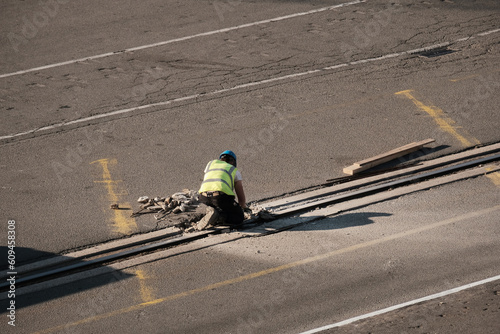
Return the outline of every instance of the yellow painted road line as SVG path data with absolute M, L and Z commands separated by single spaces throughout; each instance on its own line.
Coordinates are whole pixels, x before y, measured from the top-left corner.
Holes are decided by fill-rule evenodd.
M 492 172 L 494 173 L 489 173 L 485 175 L 497 186 L 500 187 L 500 172 Z M 491 171 L 494 170 L 493 168 L 489 167 L 486 168 L 487 171 Z
M 117 159 L 101 159 L 92 162 L 89 164 L 98 164 L 102 169 L 102 180 L 97 180 L 93 182 L 103 184 L 107 191 L 108 199 L 108 209 L 113 204 L 117 204 L 122 208 L 131 208 L 131 205 L 122 199 L 129 193 L 124 186 L 122 180 L 113 180 L 110 171 L 110 167 L 117 165 Z M 134 218 L 130 217 L 130 212 L 127 210 L 109 210 L 112 215 L 111 220 L 114 232 L 124 235 L 128 235 L 137 230 L 137 225 Z
M 161 298 L 156 299 L 106 313 L 69 323 L 37 332 L 35 334 L 42 334 L 51 333 L 58 330 L 65 329 L 97 321 L 128 313 L 151 306 L 175 300 L 226 286 L 244 282 L 288 269 L 322 260 L 338 255 L 359 250 L 365 248 L 417 234 L 433 229 L 462 221 L 467 219 L 471 219 L 491 213 L 500 210 L 500 204 L 496 206 L 462 215 L 424 226 L 384 237 L 333 251 L 275 267 L 234 278 L 212 284 Z
M 412 94 L 413 90 L 407 90 L 394 93 L 397 95 L 404 95 L 409 99 L 420 109 L 428 113 L 444 131 L 448 132 L 461 142 L 463 146 L 467 147 L 481 144 L 481 142 L 477 139 L 471 135 L 465 130 L 459 127 L 454 126 L 455 122 L 444 114 L 442 110 L 434 106 L 428 106 L 417 100 Z M 500 173 L 497 172 L 485 174 L 495 185 L 500 186 Z M 468 78 L 476 77 L 476 75 L 472 75 L 466 78 Z M 467 79 L 462 77 L 462 80 Z
M 129 211 L 125 210 L 110 210 L 110 204 L 117 204 L 123 208 L 131 208 L 131 205 L 127 202 L 123 200 L 124 196 L 128 195 L 128 192 L 124 186 L 122 180 L 113 180 L 109 169 L 117 165 L 117 159 L 102 159 L 91 162 L 91 164 L 98 164 L 102 169 L 102 180 L 96 180 L 95 183 L 99 183 L 104 185 L 107 191 L 108 199 L 109 203 L 108 204 L 107 209 L 112 215 L 111 219 L 112 221 L 113 232 L 125 235 L 131 234 L 132 232 L 137 230 L 137 224 L 134 218 L 130 217 Z M 139 280 L 141 300 L 144 302 L 148 302 L 154 300 L 152 289 L 146 285 L 147 276 L 143 270 L 136 270 L 134 274 Z
M 406 97 L 412 101 L 418 108 L 428 113 L 439 126 L 442 130 L 450 134 L 455 138 L 461 142 L 464 147 L 468 147 L 480 144 L 478 140 L 472 136 L 465 130 L 460 127 L 455 126 L 455 121 L 445 115 L 443 111 L 439 108 L 434 106 L 429 106 L 416 99 L 412 94 L 413 90 L 406 90 L 395 93 L 397 95 L 402 95 Z
M 457 82 L 471 79 L 479 77 L 479 74 L 475 74 L 467 76 L 454 79 L 450 79 L 449 81 L 453 82 Z
M 136 270 L 135 272 L 135 276 L 139 279 L 140 289 L 141 298 L 143 302 L 150 302 L 154 300 L 155 299 L 153 296 L 153 292 L 151 288 L 147 286 L 146 281 L 149 277 L 147 276 L 143 270 Z

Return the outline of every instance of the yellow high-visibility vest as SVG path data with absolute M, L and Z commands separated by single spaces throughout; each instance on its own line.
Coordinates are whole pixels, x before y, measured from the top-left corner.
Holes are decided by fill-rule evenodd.
M 199 190 L 199 193 L 211 191 L 221 191 L 231 196 L 235 196 L 234 189 L 234 180 L 237 170 L 237 168 L 226 162 L 219 160 L 211 160 L 207 165 L 205 172 L 204 179 Z

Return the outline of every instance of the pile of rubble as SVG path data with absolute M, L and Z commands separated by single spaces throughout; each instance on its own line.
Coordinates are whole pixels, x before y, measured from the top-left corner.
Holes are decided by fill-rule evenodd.
M 154 212 L 156 220 L 161 220 L 171 213 L 175 214 L 192 210 L 199 206 L 198 193 L 191 190 L 186 189 L 182 192 L 176 193 L 167 198 L 161 197 L 150 198 L 147 196 L 140 197 L 137 201 L 141 203 L 140 210 L 132 214 L 132 218 L 141 214 Z
M 199 202 L 198 192 L 188 189 L 183 190 L 168 197 L 157 197 L 151 198 L 147 196 L 140 196 L 137 201 L 141 204 L 138 211 L 132 213 L 131 217 L 135 217 L 146 214 L 154 214 L 154 217 L 158 223 L 163 222 L 161 227 L 169 227 L 174 226 L 182 229 L 186 229 L 201 219 L 205 215 L 206 206 Z
M 197 191 L 186 189 L 182 191 L 174 194 L 168 197 L 157 197 L 151 198 L 147 196 L 140 196 L 137 201 L 141 204 L 138 211 L 132 213 L 131 217 L 136 217 L 145 214 L 154 214 L 157 223 L 163 222 L 161 227 L 177 227 L 186 232 L 192 232 L 197 230 L 196 225 L 205 215 L 207 212 L 205 204 L 199 202 L 199 195 Z M 245 212 L 245 222 L 253 221 L 260 217 L 265 219 L 266 212 L 255 206 L 251 206 L 252 212 Z

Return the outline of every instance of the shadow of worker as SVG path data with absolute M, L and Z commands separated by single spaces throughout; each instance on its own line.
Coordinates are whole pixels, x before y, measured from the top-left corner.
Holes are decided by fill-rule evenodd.
M 326 230 L 334 230 L 348 228 L 373 224 L 374 222 L 371 218 L 380 217 L 387 217 L 393 215 L 389 213 L 371 212 L 357 212 L 355 213 L 348 213 L 330 217 L 324 217 L 323 219 L 319 219 L 313 222 L 298 226 L 292 230 L 297 231 L 303 231 Z

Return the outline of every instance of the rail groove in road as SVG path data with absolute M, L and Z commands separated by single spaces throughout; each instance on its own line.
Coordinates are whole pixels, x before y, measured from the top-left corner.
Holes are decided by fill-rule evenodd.
M 262 206 L 272 211 L 275 219 L 335 203 L 344 202 L 387 191 L 387 190 L 455 173 L 489 163 L 500 160 L 500 143 L 499 143 L 437 159 L 421 166 L 412 167 L 409 171 L 402 170 L 393 172 L 397 174 L 389 176 L 389 182 L 383 174 L 363 180 L 359 180 L 352 187 L 348 182 L 342 185 L 341 190 L 335 187 L 320 189 L 320 194 L 316 191 L 307 192 L 294 197 L 265 204 Z M 79 257 L 60 257 L 61 261 L 45 265 L 27 265 L 24 272 L 18 268 L 18 287 L 26 286 L 98 267 L 135 256 L 141 256 L 159 250 L 187 243 L 222 232 L 223 228 L 216 229 L 181 235 L 181 231 L 171 233 L 153 232 L 151 237 L 142 236 L 141 240 L 124 242 L 119 245 Z M 258 218 L 252 221 L 248 221 L 244 226 L 253 226 L 264 223 L 262 219 Z M 9 282 L 0 284 L 0 291 L 6 291 L 9 287 Z M 386 181 L 375 185 L 369 185 L 374 182 L 373 178 Z M 488 173 L 492 173 L 499 169 L 500 167 L 486 169 Z M 399 180 L 393 180 L 398 176 L 404 175 Z M 480 171 L 479 173 L 466 175 L 478 175 L 484 172 Z M 348 191 L 338 195 L 339 191 Z
M 500 153 L 483 158 L 474 160 L 457 165 L 440 169 L 390 182 L 385 183 L 364 189 L 357 190 L 346 194 L 343 194 L 333 197 L 320 198 L 315 201 L 297 207 L 293 207 L 282 209 L 275 214 L 276 217 L 280 217 L 285 215 L 294 214 L 300 211 L 304 211 L 311 210 L 317 207 L 345 201 L 365 196 L 390 189 L 407 185 L 411 183 L 441 176 L 483 164 L 495 161 L 500 160 Z
M 443 168 L 461 164 L 473 159 L 478 159 L 482 157 L 500 152 L 500 143 L 499 143 L 471 149 L 461 152 L 445 156 L 428 161 L 424 161 L 414 166 L 409 166 L 405 168 L 400 168 L 393 171 L 359 179 L 355 176 L 342 178 L 331 180 L 323 186 L 316 190 L 308 191 L 276 200 L 271 200 L 261 204 L 261 206 L 277 215 L 285 215 L 287 211 L 292 212 L 293 207 L 308 205 L 308 202 L 318 203 L 327 197 L 351 190 L 356 190 L 371 186 L 379 185 L 383 182 L 391 182 L 399 179 L 412 177 L 418 173 L 427 172 L 442 167 Z M 343 182 L 347 179 L 350 182 Z M 336 183 L 340 183 L 335 186 L 332 186 Z

